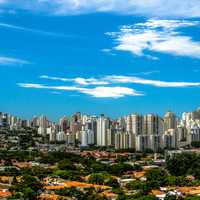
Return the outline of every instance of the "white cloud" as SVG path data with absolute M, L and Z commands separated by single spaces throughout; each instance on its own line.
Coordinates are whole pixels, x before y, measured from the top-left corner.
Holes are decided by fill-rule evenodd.
M 133 75 L 149 75 L 157 73 L 161 73 L 160 72 L 159 70 L 152 70 L 154 71 L 150 71 L 140 72 Z
M 158 16 L 181 17 L 200 17 L 200 5 L 199 0 L 183 0 L 185 1 L 177 0 L 27 0 L 16 0 L 18 1 L 10 0 L 0 0 L 0 2 L 3 8 L 10 8 L 30 10 L 36 12 L 41 12 L 56 15 L 69 15 L 89 13 L 100 12 L 112 12 L 127 15 L 134 15 L 138 14 L 139 15 Z
M 101 80 L 94 78 L 84 78 L 80 77 L 72 78 L 68 78 L 54 77 L 43 75 L 41 76 L 40 77 L 40 78 L 45 79 L 52 80 L 56 80 L 66 82 L 75 82 L 76 84 L 83 85 L 105 85 L 110 84 L 108 83 L 110 82 Z
M 77 95 L 77 93 L 80 93 L 89 95 L 93 97 L 100 98 L 119 98 L 127 96 L 144 96 L 144 93 L 134 90 L 133 88 L 127 87 L 122 86 L 122 85 L 127 84 L 132 84 L 147 85 L 155 87 L 170 88 L 175 88 L 196 87 L 200 87 L 200 82 L 175 82 L 156 80 L 146 79 L 135 76 L 124 76 L 114 75 L 104 76 L 98 79 L 96 78 L 87 78 L 89 79 L 81 78 L 71 78 L 69 79 L 67 78 L 51 77 L 43 75 L 42 78 L 44 78 L 52 80 L 61 80 L 59 81 L 78 83 L 77 85 L 65 86 L 61 85 L 57 86 L 53 86 L 41 84 L 33 83 L 18 83 L 17 85 L 20 87 L 24 88 L 43 89 L 49 90 L 54 94 L 60 94 L 60 91 L 69 91 L 74 92 L 76 93 L 71 95 Z M 97 85 L 100 83 L 105 83 L 110 85 L 108 86 L 103 86 L 103 84 L 99 86 L 95 87 L 88 87 L 91 85 Z M 92 82 L 91 82 L 87 80 L 92 80 Z M 96 84 L 94 83 L 97 82 Z
M 178 20 L 149 20 L 144 23 L 139 23 L 132 26 L 123 26 L 118 33 L 106 33 L 109 35 L 118 43 L 113 49 L 123 51 L 128 51 L 137 56 L 145 56 L 155 59 L 152 55 L 145 54 L 145 51 L 154 52 L 159 52 L 164 53 L 181 56 L 186 56 L 200 59 L 200 42 L 193 41 L 191 37 L 184 35 L 184 33 L 180 31 L 180 28 L 199 25 L 199 23 L 194 21 Z
M 169 82 L 171 81 L 154 80 L 141 78 L 137 76 L 122 76 L 114 75 L 104 76 L 100 78 L 80 78 L 82 77 L 74 78 L 64 78 L 54 77 L 43 75 L 44 76 L 40 76 L 40 78 L 44 78 L 50 80 L 57 80 L 65 82 L 71 82 L 76 83 L 79 85 L 87 86 L 94 85 L 104 85 L 119 84 L 124 84 L 131 83 L 143 85 L 150 85 L 156 87 L 181 87 L 198 87 L 200 86 L 200 82 L 174 82 L 176 81 Z M 137 74 L 147 75 L 154 73 L 159 73 L 159 71 L 151 71 L 147 72 L 143 72 Z M 103 87 L 106 88 L 111 88 L 109 87 Z M 88 91 L 90 91 L 89 88 Z
M 54 80 L 57 81 L 55 80 L 66 82 L 73 81 L 73 79 L 67 78 L 55 77 L 44 75 L 40 76 L 41 80 L 42 79 Z
M 28 61 L 16 58 L 1 56 L 0 57 L 0 65 L 21 65 L 30 64 L 30 62 L 28 62 Z
M 80 88 L 73 86 L 49 86 L 41 84 L 29 83 L 19 83 L 18 86 L 25 88 L 30 88 L 41 89 L 45 89 L 60 90 L 72 91 L 76 91 L 80 90 Z
M 149 85 L 157 87 L 176 87 L 174 88 L 183 87 L 198 87 L 200 86 L 200 82 L 170 82 L 157 80 L 153 80 L 145 79 L 133 76 L 118 76 L 112 75 L 114 76 L 110 76 L 104 77 L 105 80 L 109 80 L 112 83 L 132 83 L 145 85 Z
M 126 96 L 141 96 L 145 95 L 141 93 L 134 90 L 134 89 L 126 87 L 104 87 L 100 86 L 102 87 L 91 88 L 93 89 L 86 88 L 82 90 L 83 93 L 92 95 L 93 97 L 102 98 L 110 98 L 108 97 L 114 98 L 118 98 Z
M 7 29 L 11 29 L 21 31 L 29 32 L 42 35 L 56 37 L 74 37 L 71 35 L 67 35 L 59 33 L 50 32 L 36 29 L 29 28 L 20 26 L 18 26 L 11 24 L 4 23 L 0 23 L 0 27 L 7 28 Z
M 49 86 L 40 84 L 26 83 L 19 83 L 18 86 L 21 87 L 25 88 L 44 89 L 53 90 L 74 91 L 79 92 L 85 94 L 98 98 L 118 98 L 128 96 L 142 96 L 145 95 L 131 88 L 125 87 L 106 87 L 100 86 L 102 87 L 89 88 L 85 88 L 73 86 Z

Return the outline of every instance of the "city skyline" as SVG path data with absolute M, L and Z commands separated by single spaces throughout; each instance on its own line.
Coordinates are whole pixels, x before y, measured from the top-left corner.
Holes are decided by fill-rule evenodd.
M 1 38 L 0 59 L 0 71 L 1 87 L 0 110 L 4 112 L 13 113 L 24 118 L 30 118 L 34 115 L 46 114 L 53 121 L 66 114 L 71 115 L 77 111 L 98 115 L 102 113 L 113 118 L 135 112 L 143 114 L 157 112 L 161 117 L 169 110 L 175 112 L 179 116 L 184 111 L 195 110 L 199 105 L 200 94 L 199 90 L 200 82 L 199 78 L 200 68 L 200 47 L 199 26 L 200 20 L 199 9 L 200 5 L 197 0 L 169 1 L 166 5 L 163 0 L 153 1 L 146 3 L 146 1 L 128 1 L 126 6 L 122 1 L 114 1 L 108 0 L 87 2 L 79 0 L 49 1 L 31 1 L 19 0 L 15 2 L 4 0 L 0 2 L 0 34 Z
M 32 120 L 35 118 L 41 117 L 45 117 L 49 122 L 58 123 L 59 121 L 60 120 L 66 117 L 67 119 L 71 119 L 78 114 L 81 116 L 94 117 L 98 118 L 102 116 L 107 118 L 112 121 L 119 120 L 119 119 L 127 117 L 131 115 L 145 116 L 150 115 L 154 115 L 159 117 L 162 118 L 168 113 L 173 113 L 176 117 L 178 121 L 183 117 L 185 113 L 190 113 L 198 111 L 200 111 L 200 107 L 196 107 L 195 109 L 187 111 L 183 111 L 179 114 L 175 112 L 172 110 L 167 110 L 165 113 L 161 114 L 160 114 L 156 112 L 144 112 L 146 113 L 135 112 L 123 113 L 125 114 L 115 117 L 113 117 L 104 113 L 94 114 L 96 113 L 86 113 L 78 111 L 75 112 L 70 114 L 68 113 L 61 115 L 57 118 L 56 119 L 52 118 L 46 114 L 45 113 L 35 114 L 34 114 L 29 118 L 24 117 L 12 112 L 6 112 L 0 111 L 0 114 L 4 114 L 18 118 L 22 120 Z
M 98 148 L 103 147 L 119 149 L 134 149 L 137 151 L 144 151 L 149 149 L 155 152 L 164 149 L 179 149 L 183 147 L 190 147 L 194 145 L 198 145 L 200 138 L 200 110 L 199 108 L 191 112 L 184 112 L 179 119 L 174 112 L 168 112 L 162 117 L 156 114 L 152 113 L 144 115 L 133 113 L 116 119 L 112 119 L 105 115 L 95 116 L 78 113 L 74 113 L 71 117 L 62 116 L 57 122 L 50 121 L 48 117 L 43 115 L 39 116 L 35 116 L 30 120 L 25 120 L 7 113 L 0 112 L 0 129 L 3 133 L 8 132 L 14 133 L 18 131 L 32 131 L 37 135 L 43 138 L 44 143 L 49 144 L 53 149 L 57 142 L 62 146 L 63 144 L 70 148 L 76 147 L 81 148 L 94 146 Z

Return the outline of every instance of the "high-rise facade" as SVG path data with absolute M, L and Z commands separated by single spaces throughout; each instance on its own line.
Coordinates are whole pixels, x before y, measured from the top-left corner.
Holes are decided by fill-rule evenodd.
M 101 115 L 97 120 L 97 146 L 107 146 L 107 132 L 109 128 L 109 119 L 107 118 L 103 115 Z
M 177 127 L 177 122 L 176 115 L 175 114 L 171 112 L 167 112 L 164 117 L 164 130 L 167 131 L 169 129 L 176 129 Z

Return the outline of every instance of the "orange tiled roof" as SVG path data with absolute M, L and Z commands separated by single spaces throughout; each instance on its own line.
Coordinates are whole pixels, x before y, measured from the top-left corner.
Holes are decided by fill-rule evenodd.
M 193 186 L 189 187 L 168 187 L 168 189 L 173 190 L 175 190 L 182 193 L 189 194 L 200 194 L 200 186 L 192 187 Z
M 59 198 L 59 196 L 54 194 L 41 194 L 40 197 L 41 200 L 58 200 Z
M 196 187 L 179 187 L 178 186 L 177 191 L 184 193 L 196 194 L 200 193 L 200 186 Z
M 106 189 L 110 188 L 109 186 L 99 185 L 86 183 L 82 182 L 72 181 L 66 181 L 68 182 L 64 182 L 59 185 L 60 184 L 56 185 L 48 185 L 48 183 L 44 183 L 46 186 L 44 188 L 52 190 L 61 189 L 65 188 L 66 187 L 92 187 L 102 189 Z
M 14 177 L 10 176 L 0 176 L 0 180 L 3 181 L 8 181 Z
M 140 171 L 142 172 L 134 172 L 134 176 L 137 178 L 140 178 L 145 176 L 145 171 Z
M 1 198 L 6 197 L 8 197 L 12 195 L 9 191 L 0 191 L 0 196 Z
M 32 167 L 32 164 L 28 162 L 14 162 L 13 165 L 20 168 L 28 168 Z
M 159 190 L 152 190 L 151 192 L 154 196 L 159 195 L 165 194 Z
M 101 193 L 107 197 L 117 197 L 118 195 L 114 193 L 110 192 L 103 192 L 104 193 Z

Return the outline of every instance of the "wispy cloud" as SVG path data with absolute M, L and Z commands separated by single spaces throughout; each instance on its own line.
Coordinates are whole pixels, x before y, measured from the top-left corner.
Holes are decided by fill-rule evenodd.
M 156 52 L 170 54 L 178 56 L 186 56 L 200 59 L 200 41 L 194 41 L 190 36 L 186 36 L 183 32 L 181 32 L 180 28 L 184 28 L 199 25 L 199 22 L 194 21 L 178 20 L 157 20 L 151 19 L 144 23 L 140 23 L 132 25 L 122 26 L 119 32 L 105 33 L 114 39 L 117 44 L 114 48 L 115 50 L 126 51 L 130 52 L 137 56 L 145 56 L 149 58 L 155 59 L 156 57 L 146 53 L 146 51 L 151 52 Z
M 65 35 L 67 34 L 58 33 L 50 32 L 41 30 L 29 28 L 21 26 L 17 26 L 12 24 L 2 23 L 0 23 L 0 27 L 10 29 L 21 31 L 28 32 L 36 34 L 48 36 L 55 37 L 65 37 L 69 38 L 70 37 L 75 37 L 72 35 Z
M 41 75 L 43 76 L 40 76 L 40 78 L 45 79 L 52 80 L 56 80 L 66 82 L 75 82 L 76 84 L 83 85 L 105 85 L 110 84 L 108 83 L 110 82 L 101 80 L 94 78 L 84 78 L 80 77 L 72 78 L 68 78 L 54 77 L 45 75 Z
M 150 85 L 156 87 L 172 87 L 176 88 L 181 87 L 198 87 L 200 86 L 200 82 L 186 82 L 168 81 L 156 80 L 146 79 L 136 76 L 129 76 L 115 75 L 111 75 L 105 76 L 98 78 L 83 78 L 79 77 L 75 78 L 64 78 L 54 77 L 43 75 L 44 76 L 40 76 L 40 78 L 44 78 L 50 80 L 57 80 L 65 82 L 71 82 L 75 83 L 79 85 L 87 86 L 94 85 L 102 85 L 121 84 L 126 84 L 130 83 L 144 85 Z M 137 74 L 140 75 L 138 74 L 146 75 L 154 73 L 158 73 L 160 71 L 150 71 L 148 72 L 143 72 Z
M 84 88 L 82 91 L 83 93 L 88 94 L 94 97 L 101 98 L 118 98 L 126 96 L 144 96 L 144 94 L 135 90 L 131 88 L 125 87 L 104 87 L 100 86 L 102 87 L 90 88 Z
M 71 95 L 77 95 L 77 93 L 87 94 L 87 95 L 98 98 L 119 98 L 129 96 L 144 96 L 145 94 L 136 90 L 129 86 L 122 86 L 129 84 L 147 85 L 160 88 L 177 88 L 196 87 L 200 87 L 200 82 L 175 82 L 156 80 L 146 79 L 135 76 L 126 76 L 112 75 L 104 76 L 100 78 L 65 78 L 53 77 L 44 75 L 39 78 L 41 78 L 56 81 L 60 81 L 67 82 L 72 85 L 65 86 L 67 85 L 62 85 L 54 86 L 46 84 L 28 83 L 17 83 L 18 86 L 23 88 L 40 89 L 44 89 L 52 91 L 51 93 L 60 94 L 60 91 L 70 91 L 76 93 Z M 105 82 L 106 86 L 103 86 Z M 91 87 L 95 85 L 95 87 Z
M 0 5 L 5 9 L 14 8 L 17 10 L 26 9 L 24 10 L 29 10 L 34 12 L 45 13 L 52 15 L 73 15 L 89 13 L 100 12 L 112 12 L 121 14 L 126 15 L 136 15 L 136 14 L 148 16 L 157 16 L 164 17 L 162 16 L 175 17 L 182 17 L 186 18 L 191 17 L 200 17 L 199 9 L 200 11 L 200 5 L 199 0 L 186 0 L 182 1 L 178 0 L 127 0 L 126 1 L 122 0 L 89 0 L 91 1 L 83 0 L 42 0 L 38 1 L 34 0 L 20 0 L 16 1 L 10 0 L 1 0 Z
M 0 65 L 10 65 L 8 66 L 13 65 L 21 65 L 30 64 L 30 62 L 22 59 L 10 57 L 2 56 L 0 56 Z
M 132 75 L 149 75 L 159 73 L 161 72 L 158 70 L 154 70 L 152 71 L 147 71 L 135 73 Z
M 167 81 L 155 80 L 144 79 L 139 77 L 131 76 L 118 76 L 112 75 L 114 76 L 110 76 L 104 77 L 104 80 L 108 80 L 112 83 L 132 83 L 137 84 L 148 85 L 156 87 L 170 87 L 174 88 L 185 87 L 198 87 L 200 86 L 200 82 L 171 82 Z
M 119 98 L 127 96 L 143 96 L 144 94 L 137 91 L 131 88 L 125 87 L 106 87 L 100 86 L 102 87 L 89 88 L 85 88 L 73 86 L 49 86 L 40 84 L 26 83 L 19 83 L 18 86 L 24 88 L 44 89 L 53 90 L 73 91 L 85 94 L 98 98 Z

